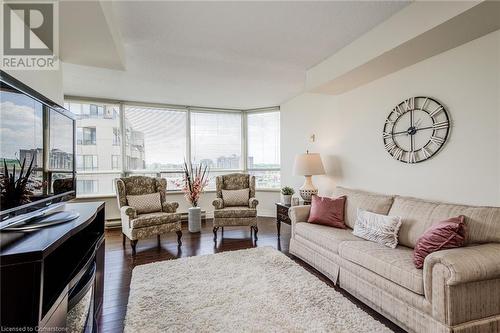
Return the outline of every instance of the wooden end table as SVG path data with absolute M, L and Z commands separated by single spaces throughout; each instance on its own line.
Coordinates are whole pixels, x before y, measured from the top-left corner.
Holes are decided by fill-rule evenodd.
M 277 236 L 280 237 L 280 231 L 281 223 L 285 223 L 291 225 L 291 221 L 288 215 L 288 210 L 292 206 L 281 203 L 276 203 L 276 214 L 277 232 Z

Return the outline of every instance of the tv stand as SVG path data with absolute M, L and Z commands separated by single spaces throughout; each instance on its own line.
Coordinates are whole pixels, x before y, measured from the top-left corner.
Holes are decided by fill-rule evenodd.
M 0 329 L 4 331 L 17 328 L 33 329 L 54 331 L 54 328 L 66 329 L 68 313 L 73 305 L 87 294 L 91 295 L 88 319 L 90 326 L 94 328 L 102 308 L 104 275 L 104 202 L 93 202 L 91 203 L 66 203 L 66 209 L 78 212 L 80 217 L 72 221 L 39 229 L 24 233 L 20 232 L 16 241 L 0 249 L 0 300 Z M 86 328 L 85 332 L 94 331 Z

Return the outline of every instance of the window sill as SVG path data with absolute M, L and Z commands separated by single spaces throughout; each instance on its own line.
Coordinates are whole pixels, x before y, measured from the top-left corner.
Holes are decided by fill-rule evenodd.
M 115 198 L 117 194 L 84 194 L 82 195 L 78 195 L 77 194 L 76 199 L 96 199 Z M 280 189 L 256 189 L 256 192 L 280 192 Z M 167 191 L 167 194 L 182 194 L 184 193 L 180 190 L 176 190 L 172 191 Z M 215 190 L 207 190 L 203 193 L 214 193 L 217 191 Z

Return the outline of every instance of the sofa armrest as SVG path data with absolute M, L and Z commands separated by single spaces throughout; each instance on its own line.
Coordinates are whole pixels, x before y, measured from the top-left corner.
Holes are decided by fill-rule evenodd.
M 295 226 L 296 223 L 303 222 L 307 222 L 307 220 L 309 216 L 311 206 L 309 205 L 303 205 L 299 206 L 296 206 L 290 207 L 289 211 L 288 209 L 288 214 L 291 221 L 292 233 L 292 237 L 294 236 Z
M 253 208 L 255 209 L 259 203 L 259 201 L 255 198 L 250 198 L 249 201 L 249 208 Z
M 424 275 L 427 282 L 431 282 L 427 279 L 432 277 L 432 270 L 436 264 L 444 265 L 449 271 L 449 277 L 446 281 L 446 285 L 456 285 L 465 283 L 500 278 L 500 244 L 496 243 L 485 244 L 458 248 L 439 251 L 430 254 L 426 257 L 424 265 Z
M 179 203 L 177 202 L 166 202 L 166 201 L 162 203 L 162 211 L 168 213 L 176 213 L 177 208 L 179 207 Z
M 216 209 L 223 209 L 224 207 L 223 199 L 221 198 L 217 198 L 213 200 L 212 204 L 215 208 Z
M 424 262 L 424 290 L 426 299 L 432 304 L 432 313 L 435 318 L 449 325 L 455 325 L 480 318 L 484 318 L 498 313 L 500 309 L 500 298 L 491 290 L 500 290 L 500 244 L 496 243 L 477 245 L 434 252 L 427 256 Z

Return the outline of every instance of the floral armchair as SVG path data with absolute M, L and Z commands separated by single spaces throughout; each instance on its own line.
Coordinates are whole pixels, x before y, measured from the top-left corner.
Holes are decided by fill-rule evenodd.
M 179 204 L 176 202 L 166 202 L 166 195 L 167 181 L 162 178 L 154 178 L 142 176 L 131 176 L 133 177 L 117 178 L 116 180 L 117 200 L 121 215 L 123 239 L 123 246 L 127 236 L 130 240 L 133 255 L 136 253 L 136 245 L 139 239 L 145 239 L 157 234 L 158 246 L 160 243 L 160 235 L 170 232 L 176 232 L 177 236 L 178 246 L 182 244 L 181 239 L 182 235 L 180 214 L 176 213 Z M 139 214 L 136 209 L 130 206 L 126 196 L 135 196 L 147 194 L 158 193 L 159 191 L 160 196 L 159 211 Z
M 247 174 L 234 173 L 216 177 L 216 194 L 217 198 L 212 203 L 215 209 L 214 211 L 213 230 L 215 243 L 217 240 L 217 232 L 220 227 L 222 227 L 222 234 L 224 230 L 224 226 L 249 226 L 256 240 L 258 239 L 257 235 L 258 231 L 257 220 L 257 209 L 258 201 L 255 197 L 255 177 Z M 241 190 L 243 189 L 249 189 L 249 195 L 248 200 L 245 205 L 237 206 L 226 206 L 223 195 L 223 190 Z

